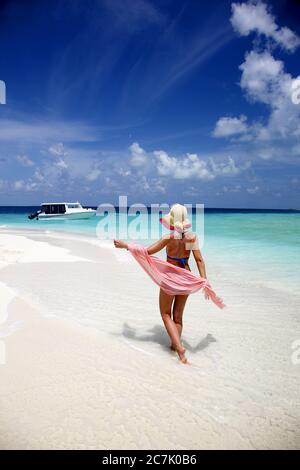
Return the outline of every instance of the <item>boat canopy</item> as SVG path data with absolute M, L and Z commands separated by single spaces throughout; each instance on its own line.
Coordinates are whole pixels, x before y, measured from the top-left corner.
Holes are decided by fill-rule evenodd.
M 46 214 L 65 214 L 67 209 L 82 209 L 82 205 L 78 202 L 74 203 L 67 203 L 64 202 L 60 203 L 43 203 L 42 206 L 42 211 Z
M 55 203 L 51 204 L 42 204 L 42 211 L 46 214 L 64 214 L 66 211 L 66 205 L 63 203 Z
M 81 204 L 78 202 L 76 203 L 67 203 L 66 205 L 68 209 L 72 209 L 76 208 L 76 209 L 80 208 L 78 209 L 82 208 Z

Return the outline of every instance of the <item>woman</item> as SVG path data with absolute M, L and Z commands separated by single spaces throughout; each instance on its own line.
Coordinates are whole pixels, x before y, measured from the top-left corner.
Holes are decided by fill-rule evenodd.
M 164 225 L 174 232 L 164 237 L 147 248 L 148 255 L 153 255 L 166 247 L 167 261 L 174 265 L 190 271 L 188 262 L 191 251 L 192 251 L 196 262 L 199 273 L 202 278 L 206 279 L 206 275 L 205 264 L 198 246 L 196 234 L 186 232 L 191 225 L 187 218 L 187 211 L 185 207 L 179 204 L 175 204 L 171 209 L 170 213 L 160 219 Z M 188 295 L 169 295 L 160 288 L 159 305 L 162 319 L 171 340 L 171 349 L 177 352 L 179 358 L 182 363 L 186 364 L 187 360 L 185 354 L 185 350 L 181 342 L 182 326 L 182 322 L 183 314 Z M 115 248 L 128 249 L 128 244 L 120 240 L 114 240 Z

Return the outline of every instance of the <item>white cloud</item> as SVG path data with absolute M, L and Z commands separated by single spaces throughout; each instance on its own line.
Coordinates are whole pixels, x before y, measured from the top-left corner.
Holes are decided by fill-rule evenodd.
M 49 154 L 55 157 L 62 157 L 67 155 L 67 153 L 64 147 L 63 143 L 58 143 L 51 145 L 48 149 Z
M 248 169 L 250 165 L 250 163 L 248 162 L 242 166 L 238 167 L 232 157 L 228 157 L 226 161 L 221 162 L 217 163 L 212 159 L 210 159 L 210 162 L 212 170 L 214 177 L 219 176 L 233 176 L 237 175 L 242 171 Z
M 248 36 L 251 32 L 255 32 L 259 35 L 263 35 L 267 38 L 271 39 L 276 43 L 288 51 L 294 51 L 300 44 L 300 38 L 292 31 L 286 27 L 279 27 L 276 22 L 274 17 L 266 4 L 260 1 L 255 2 L 251 1 L 246 3 L 232 3 L 232 15 L 230 20 L 235 31 L 243 36 Z
M 243 115 L 239 117 L 221 117 L 217 122 L 213 134 L 214 137 L 229 137 L 234 135 L 246 133 L 248 129 L 246 116 Z
M 36 191 L 40 188 L 39 187 L 38 183 L 34 182 L 35 181 L 31 181 L 27 183 L 26 184 L 26 191 Z
M 17 191 L 20 190 L 22 190 L 25 186 L 25 182 L 22 180 L 18 180 L 13 183 L 13 189 Z
M 213 133 L 215 137 L 231 138 L 231 142 L 246 143 L 248 153 L 263 159 L 287 159 L 294 155 L 295 142 L 299 141 L 300 133 L 300 106 L 294 103 L 292 97 L 294 88 L 294 83 L 299 81 L 299 77 L 294 78 L 285 71 L 284 64 L 281 60 L 277 60 L 267 51 L 259 52 L 253 50 L 246 54 L 244 62 L 240 65 L 241 75 L 240 86 L 250 101 L 265 104 L 270 112 L 264 124 L 262 119 L 247 123 L 245 117 L 231 118 L 221 117 L 217 122 Z
M 132 174 L 131 170 L 125 167 L 117 165 L 117 167 L 115 169 L 116 173 L 122 177 L 127 177 L 132 175 Z
M 145 165 L 147 161 L 147 156 L 145 151 L 141 147 L 138 142 L 135 142 L 130 145 L 129 149 L 131 153 L 131 158 L 130 162 L 132 166 L 137 168 Z
M 40 169 L 36 169 L 36 171 L 34 173 L 34 177 L 37 181 L 42 182 L 46 179 L 45 178 Z
M 48 153 L 52 156 L 57 159 L 55 163 L 56 167 L 61 169 L 64 170 L 68 168 L 68 164 L 66 163 L 65 158 L 67 157 L 68 153 L 65 149 L 63 143 L 52 144 L 48 149 Z
M 300 103 L 300 77 L 294 79 L 292 85 L 292 102 L 297 105 L 299 105 Z
M 285 83 L 290 76 L 285 77 L 284 69 L 284 65 L 282 61 L 277 60 L 268 52 L 259 53 L 255 51 L 246 54 L 244 63 L 241 64 L 239 68 L 242 72 L 240 84 L 241 88 L 245 90 L 250 98 L 257 101 L 274 106 L 282 94 L 285 89 L 286 93 L 288 88 Z M 289 96 L 290 99 L 291 94 Z
M 283 149 L 279 146 L 266 146 L 268 147 L 262 146 L 257 149 L 257 156 L 262 159 L 265 160 L 269 160 L 273 159 L 280 158 L 283 152 Z
M 96 181 L 100 175 L 101 174 L 101 170 L 98 168 L 94 168 L 86 175 L 86 179 L 91 182 Z
M 11 188 L 15 191 L 34 191 L 39 189 L 39 184 L 31 180 L 26 181 L 22 180 L 17 180 L 11 183 Z
M 241 191 L 241 185 L 237 184 L 239 185 L 229 186 L 231 187 L 225 186 L 223 186 L 223 192 L 226 193 L 236 193 Z
M 143 174 L 139 178 L 134 180 L 131 185 L 131 189 L 133 193 L 134 194 L 139 193 L 144 195 L 146 190 L 148 194 L 152 193 L 153 194 L 162 193 L 162 194 L 166 192 L 166 183 L 161 179 L 163 178 L 151 177 L 147 176 Z
M 65 169 L 67 169 L 68 168 L 68 164 L 62 159 L 60 158 L 55 164 L 58 168 Z
M 254 158 L 258 157 L 265 160 L 272 159 L 286 159 L 294 157 L 294 147 L 300 136 L 300 107 L 297 102 L 300 88 L 300 76 L 294 77 L 285 70 L 284 61 L 275 59 L 268 49 L 260 51 L 254 49 L 245 55 L 245 60 L 239 67 L 241 73 L 240 86 L 249 101 L 266 105 L 269 112 L 267 118 L 256 119 L 251 124 L 245 116 L 235 117 L 221 117 L 216 123 L 213 133 L 213 137 L 220 137 L 229 138 L 231 142 L 239 145 L 238 149 L 242 151 L 243 142 L 245 151 Z M 292 53 L 300 43 L 300 38 L 287 28 L 280 28 L 277 24 L 267 5 L 259 0 L 240 3 L 233 3 L 231 21 L 234 28 L 238 33 L 245 36 L 253 31 L 260 35 L 264 35 L 267 39 L 271 39 Z
M 95 142 L 100 140 L 99 129 L 77 122 L 65 122 L 37 121 L 26 122 L 21 119 L 0 119 L 0 141 L 21 141 L 24 143 L 37 143 L 39 144 L 47 142 L 64 140 L 66 142 Z
M 170 156 L 164 151 L 160 150 L 161 151 L 155 151 L 154 154 L 157 160 L 157 170 L 159 175 L 171 177 L 175 179 L 189 179 L 212 180 L 219 176 L 235 176 L 245 169 L 249 168 L 249 164 L 239 167 L 236 164 L 233 158 L 229 157 L 225 161 L 215 162 L 211 157 L 208 162 L 202 159 L 196 154 L 187 154 L 181 158 Z
M 270 113 L 268 125 L 258 127 L 258 138 L 264 140 L 276 137 L 300 137 L 300 107 L 292 102 L 293 84 L 295 80 L 290 74 L 285 72 L 283 62 L 275 59 L 269 52 L 258 53 L 254 50 L 247 54 L 244 62 L 240 67 L 242 74 L 240 84 L 241 88 L 245 91 L 248 97 L 254 101 L 266 104 L 270 107 Z
M 34 162 L 29 158 L 25 155 L 18 155 L 16 158 L 16 159 L 22 166 L 26 167 L 30 167 L 34 166 Z
M 193 177 L 197 179 L 210 180 L 215 177 L 207 167 L 207 163 L 199 158 L 196 154 L 188 154 L 184 157 L 180 159 L 175 157 L 170 156 L 164 151 L 155 151 L 154 154 L 157 159 L 157 170 L 159 175 L 164 176 L 169 176 L 175 179 L 188 179 Z

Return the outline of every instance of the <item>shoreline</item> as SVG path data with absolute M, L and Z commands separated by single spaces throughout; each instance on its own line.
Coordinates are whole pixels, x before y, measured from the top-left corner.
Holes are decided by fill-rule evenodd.
M 215 279 L 215 288 L 229 305 L 222 313 L 196 293 L 190 297 L 185 316 L 183 340 L 192 366 L 183 366 L 169 350 L 168 339 L 162 325 L 157 306 L 158 290 L 126 253 L 119 253 L 83 240 L 66 237 L 37 234 L 21 249 L 14 238 L 14 250 L 23 251 L 16 260 L 14 252 L 6 256 L 12 261 L 0 270 L 0 281 L 17 294 L 8 304 L 8 324 L 17 324 L 18 328 L 3 338 L 6 349 L 6 365 L 0 365 L 1 387 L 0 449 L 28 448 L 157 449 L 230 448 L 249 449 L 300 448 L 300 430 L 299 367 L 291 363 L 291 342 L 296 339 L 298 295 L 286 299 L 286 292 L 248 285 L 242 278 L 239 286 L 228 280 Z M 43 240 L 48 251 L 41 262 L 36 250 Z M 0 327 L 7 328 L 6 321 Z

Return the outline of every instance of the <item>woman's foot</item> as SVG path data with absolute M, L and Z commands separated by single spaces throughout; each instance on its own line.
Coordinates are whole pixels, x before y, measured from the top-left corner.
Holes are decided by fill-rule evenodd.
M 173 344 L 170 345 L 170 349 L 172 352 L 176 352 L 177 350 L 176 351 L 176 346 Z
M 187 364 L 188 363 L 187 359 L 185 355 L 186 350 L 181 346 L 181 347 L 177 349 L 177 353 L 179 357 L 179 359 L 183 364 Z

